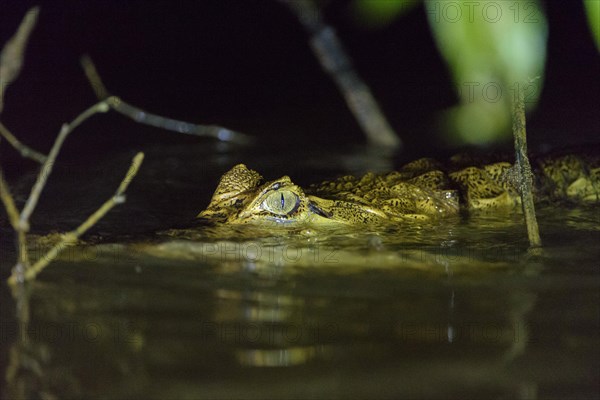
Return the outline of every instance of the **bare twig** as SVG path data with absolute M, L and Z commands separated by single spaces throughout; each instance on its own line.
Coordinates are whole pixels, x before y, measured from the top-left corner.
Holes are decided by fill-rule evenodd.
M 116 111 L 140 123 L 171 131 L 196 136 L 205 136 L 212 137 L 221 141 L 233 142 L 242 144 L 250 142 L 251 138 L 245 134 L 224 127 L 213 125 L 199 125 L 164 117 L 150 113 L 127 103 L 115 96 L 109 97 L 109 105 Z
M 17 239 L 18 261 L 14 270 L 15 275 L 22 282 L 24 270 L 29 266 L 29 260 L 26 241 L 26 232 L 20 229 L 19 228 L 19 213 L 9 189 L 8 185 L 5 180 L 2 168 L 0 167 L 0 198 L 4 205 L 8 215 L 10 223 L 17 235 Z
M 370 142 L 374 144 L 397 148 L 402 146 L 401 139 L 389 124 L 385 116 L 376 101 L 371 91 L 355 70 L 335 31 L 323 21 L 318 10 L 312 0 L 279 0 L 291 9 L 310 36 L 310 47 L 323 68 L 331 77 L 344 97 L 348 106 Z
M 81 58 L 81 64 L 90 83 L 97 97 L 101 100 L 106 99 L 111 108 L 119 113 L 140 123 L 168 130 L 190 135 L 212 137 L 222 141 L 244 144 L 252 141 L 251 137 L 247 135 L 224 127 L 212 125 L 200 125 L 168 118 L 150 113 L 126 102 L 116 96 L 111 96 L 109 92 L 104 85 L 90 57 L 86 55 Z
M 114 195 L 108 200 L 95 212 L 90 216 L 78 227 L 74 230 L 64 234 L 61 241 L 52 247 L 46 254 L 36 261 L 34 265 L 27 269 L 24 273 L 24 280 L 32 280 L 61 252 L 67 247 L 75 243 L 78 239 L 83 234 L 94 225 L 108 212 L 116 205 L 126 202 L 124 194 L 131 182 L 138 172 L 144 158 L 144 153 L 141 152 L 136 154 L 129 169 Z M 19 279 L 13 274 L 9 279 L 9 284 L 13 285 L 17 283 Z
M 89 82 L 96 95 L 99 100 L 103 100 L 109 97 L 110 94 L 101 79 L 95 65 L 91 59 L 89 55 L 83 55 L 80 59 L 80 63 Z
M 56 158 L 61 147 L 67 136 L 78 126 L 84 121 L 96 113 L 108 111 L 109 107 L 106 101 L 102 101 L 97 103 L 83 112 L 78 116 L 69 124 L 63 124 L 60 132 L 47 158 L 39 172 L 37 180 L 33 187 L 20 216 L 19 226 L 25 231 L 29 231 L 29 219 L 37 204 L 40 195 L 51 172 Z
M 90 108 L 82 113 L 69 124 L 64 124 L 48 156 L 40 169 L 37 180 L 33 187 L 24 207 L 20 214 L 16 207 L 0 167 L 0 196 L 9 217 L 10 222 L 17 235 L 18 257 L 18 262 L 13 271 L 13 275 L 17 281 L 23 281 L 23 275 L 29 267 L 29 259 L 27 251 L 26 235 L 29 230 L 29 220 L 39 200 L 41 193 L 52 170 L 54 163 L 62 144 L 70 132 L 79 125 L 86 119 L 98 112 L 106 112 L 109 108 L 106 102 L 100 102 Z
M 518 175 L 518 184 L 521 197 L 523 210 L 528 233 L 529 242 L 531 247 L 539 247 L 542 245 L 536 218 L 535 210 L 532 191 L 533 181 L 533 175 L 527 154 L 526 129 L 526 124 L 524 102 L 524 95 L 522 85 L 519 85 L 518 90 L 516 91 L 512 109 L 513 129 L 515 152 L 515 164 Z
M 36 23 L 39 12 L 39 7 L 34 7 L 29 9 L 22 21 L 17 31 L 13 36 L 5 45 L 0 53 L 0 113 L 2 112 L 4 101 L 4 96 L 7 86 L 16 79 L 20 73 L 23 63 L 25 49 L 30 35 Z M 13 270 L 13 272 L 18 280 L 22 281 L 24 272 L 29 266 L 29 259 L 26 244 L 26 231 L 20 228 L 18 212 L 3 175 L 2 169 L 0 167 L 0 197 L 6 209 L 11 224 L 15 230 L 17 238 L 18 261 Z M 2 125 L 0 132 L 2 138 L 3 137 L 23 154 L 24 153 L 34 158 L 42 155 L 34 151 L 23 145 Z
M 17 229 L 19 222 L 19 214 L 8 186 L 4 178 L 3 170 L 0 165 L 0 198 L 4 205 L 8 215 L 11 226 L 15 229 Z
M 0 136 L 4 137 L 24 158 L 28 158 L 42 164 L 47 160 L 47 156 L 32 149 L 22 143 L 7 129 L 5 125 L 0 122 Z
M 29 9 L 18 28 L 17 32 L 8 40 L 0 53 L 0 113 L 2 112 L 4 101 L 4 95 L 8 85 L 14 81 L 19 75 L 23 65 L 25 49 L 30 35 L 37 21 L 39 11 L 39 7 L 34 7 Z M 29 158 L 40 163 L 45 162 L 46 156 L 34 150 L 23 144 L 0 122 L 0 141 L 3 136 L 24 158 Z
M 64 235 L 62 241 L 31 266 L 27 249 L 27 234 L 29 230 L 29 220 L 38 202 L 42 191 L 52 170 L 55 161 L 64 141 L 71 132 L 87 119 L 99 112 L 106 112 L 110 109 L 109 100 L 103 99 L 77 116 L 71 123 L 63 125 L 48 156 L 39 153 L 22 144 L 4 125 L 0 123 L 0 139 L 3 137 L 20 152 L 23 157 L 29 157 L 43 164 L 22 211 L 19 213 L 4 176 L 3 170 L 0 165 L 0 199 L 6 209 L 9 220 L 17 236 L 18 260 L 9 279 L 11 285 L 34 279 L 64 247 L 74 242 L 110 210 L 116 205 L 125 202 L 124 193 L 132 179 L 137 173 L 144 157 L 143 153 L 139 153 L 134 157 L 131 167 L 113 197 L 105 203 L 81 225 L 76 229 Z M 16 79 L 21 69 L 23 61 L 23 55 L 27 40 L 37 18 L 39 8 L 35 7 L 26 15 L 17 32 L 6 45 L 0 54 L 0 112 L 2 105 L 2 100 L 6 85 Z
M 36 23 L 40 8 L 36 6 L 28 10 L 17 31 L 9 41 L 5 45 L 0 54 L 0 113 L 2 113 L 4 93 L 8 85 L 17 78 L 22 68 L 24 57 L 24 52 L 30 35 Z

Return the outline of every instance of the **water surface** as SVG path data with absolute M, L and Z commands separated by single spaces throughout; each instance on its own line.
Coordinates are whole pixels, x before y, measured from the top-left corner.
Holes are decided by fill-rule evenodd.
M 30 320 L 24 332 L 19 332 L 14 303 L 6 287 L 2 286 L 1 359 L 9 378 L 1 387 L 6 399 L 23 393 L 32 398 L 127 398 L 160 399 L 236 398 L 597 398 L 599 394 L 599 303 L 600 215 L 597 207 L 540 207 L 538 218 L 545 248 L 538 252 L 528 251 L 526 234 L 520 213 L 475 214 L 423 225 L 407 225 L 388 229 L 334 230 L 325 234 L 309 230 L 259 232 L 246 228 L 223 229 L 189 227 L 191 218 L 207 204 L 221 174 L 240 161 L 271 179 L 286 174 L 302 185 L 344 173 L 392 169 L 395 161 L 373 156 L 364 150 L 343 150 L 324 159 L 322 154 L 296 158 L 302 162 L 290 163 L 289 157 L 270 153 L 252 155 L 224 148 L 166 148 L 149 151 L 142 171 L 128 193 L 128 203 L 115 209 L 85 239 L 91 244 L 67 249 L 29 289 Z M 65 168 L 54 175 L 33 222 L 39 232 L 71 229 L 111 194 L 127 166 L 129 154 L 98 162 L 95 167 Z M 2 271 L 5 277 L 14 257 L 7 235 L 3 235 Z

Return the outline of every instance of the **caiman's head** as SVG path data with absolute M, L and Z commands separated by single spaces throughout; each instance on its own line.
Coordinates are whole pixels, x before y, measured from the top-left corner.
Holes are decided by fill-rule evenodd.
M 254 223 L 263 224 L 272 223 L 284 225 L 300 225 L 304 224 L 323 225 L 342 223 L 349 223 L 357 218 L 368 221 L 387 217 L 381 211 L 348 203 L 325 199 L 305 194 L 303 190 L 292 182 L 287 175 L 273 181 L 263 182 L 263 178 L 255 171 L 249 169 L 243 164 L 239 164 L 223 175 L 207 209 L 196 216 L 208 222 L 237 224 Z

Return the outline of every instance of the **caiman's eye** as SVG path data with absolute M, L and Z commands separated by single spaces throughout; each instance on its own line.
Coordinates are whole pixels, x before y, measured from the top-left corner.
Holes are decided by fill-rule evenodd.
M 278 191 L 274 191 L 268 194 L 268 195 L 262 204 L 262 208 L 274 214 L 281 215 L 281 216 L 288 215 L 292 213 L 296 210 L 298 206 L 299 200 L 298 196 L 294 193 L 288 190 L 282 190 Z

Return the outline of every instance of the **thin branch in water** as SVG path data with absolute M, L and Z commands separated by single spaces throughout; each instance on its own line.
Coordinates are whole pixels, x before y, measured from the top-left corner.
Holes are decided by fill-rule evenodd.
M 25 269 L 29 266 L 29 260 L 26 241 L 26 232 L 19 228 L 19 212 L 15 204 L 14 200 L 4 176 L 3 170 L 0 165 L 0 198 L 8 215 L 10 223 L 17 235 L 17 239 L 18 261 L 13 271 L 16 277 L 19 281 L 23 281 L 24 277 L 23 277 Z
M 76 243 L 79 238 L 102 218 L 108 212 L 115 206 L 125 202 L 125 192 L 131 182 L 137 174 L 144 158 L 144 153 L 140 152 L 133 159 L 130 167 L 114 195 L 108 200 L 95 212 L 91 215 L 78 227 L 74 230 L 64 234 L 61 241 L 52 247 L 46 254 L 36 261 L 34 265 L 27 269 L 24 273 L 23 279 L 27 281 L 33 279 L 53 260 L 68 246 Z M 9 279 L 9 284 L 13 285 L 19 282 L 18 278 L 13 274 Z
M 2 112 L 4 95 L 7 86 L 17 78 L 22 68 L 24 57 L 24 52 L 30 35 L 37 21 L 40 8 L 36 6 L 29 9 L 23 19 L 16 33 L 7 42 L 0 53 L 0 113 Z
M 36 23 L 39 12 L 39 7 L 34 7 L 29 9 L 18 28 L 16 33 L 7 42 L 0 53 L 0 113 L 2 112 L 4 101 L 4 96 L 6 89 L 10 83 L 14 81 L 19 75 L 23 65 L 25 49 L 30 35 Z M 0 197 L 6 209 L 11 224 L 16 232 L 17 238 L 18 261 L 13 270 L 16 278 L 22 282 L 25 270 L 29 267 L 29 258 L 27 250 L 26 237 L 26 231 L 22 229 L 14 201 L 4 177 L 2 169 L 0 167 Z M 13 145 L 20 144 L 20 148 L 21 154 L 26 153 L 34 157 L 42 155 L 30 149 L 23 145 L 2 125 L 4 129 L 0 131 L 3 137 Z
M 12 227 L 16 230 L 19 224 L 19 213 L 14 202 L 14 199 L 10 192 L 8 185 L 4 178 L 4 174 L 2 169 L 0 165 L 0 198 L 3 203 L 9 218 L 9 221 Z
M 312 0 L 279 0 L 293 12 L 310 36 L 310 47 L 323 68 L 334 81 L 343 95 L 349 108 L 370 142 L 377 145 L 382 145 L 387 147 L 398 148 L 402 146 L 402 142 L 400 138 L 390 125 L 366 83 L 360 78 L 334 29 L 326 24 L 322 19 Z
M 29 230 L 29 219 L 37 204 L 41 193 L 51 172 L 59 151 L 64 141 L 71 132 L 84 121 L 96 113 L 108 111 L 109 107 L 106 101 L 102 101 L 97 103 L 83 112 L 78 116 L 69 124 L 63 124 L 60 132 L 47 158 L 41 168 L 36 182 L 32 188 L 31 192 L 21 213 L 19 224 L 20 228 L 26 232 Z
M 525 218 L 527 228 L 530 247 L 541 247 L 542 244 L 536 217 L 532 191 L 533 181 L 533 174 L 527 154 L 526 129 L 526 124 L 523 85 L 519 85 L 517 90 L 513 99 L 512 111 L 513 129 L 515 152 L 515 165 L 518 175 L 518 184 L 522 202 L 522 206 Z
M 9 279 L 9 283 L 13 286 L 35 278 L 64 247 L 74 242 L 117 204 L 123 203 L 125 199 L 124 193 L 131 181 L 137 173 L 144 157 L 143 153 L 139 153 L 134 157 L 131 167 L 112 198 L 106 202 L 82 224 L 75 230 L 64 235 L 62 241 L 34 264 L 30 266 L 27 244 L 27 233 L 29 229 L 29 220 L 38 202 L 42 191 L 52 170 L 53 165 L 64 141 L 70 133 L 86 120 L 95 114 L 101 112 L 107 112 L 110 108 L 108 101 L 103 100 L 79 114 L 70 124 L 64 124 L 48 156 L 39 153 L 22 144 L 4 125 L 0 122 L 0 140 L 3 136 L 24 157 L 28 157 L 43 164 L 23 209 L 19 214 L 0 165 L 0 199 L 6 210 L 10 222 L 17 236 L 18 260 Z M 24 50 L 29 36 L 35 24 L 39 11 L 39 7 L 34 7 L 28 12 L 15 35 L 9 40 L 0 54 L 0 113 L 2 108 L 4 92 L 8 84 L 16 79 L 22 67 Z
M 0 122 L 0 136 L 4 137 L 20 154 L 23 158 L 28 158 L 41 164 L 45 163 L 47 156 L 30 148 L 22 143 L 7 129 L 5 125 Z
M 212 137 L 221 141 L 231 142 L 241 144 L 246 144 L 252 141 L 252 137 L 247 135 L 224 127 L 213 125 L 200 125 L 165 117 L 150 113 L 126 102 L 116 96 L 111 96 L 109 92 L 104 85 L 93 62 L 89 56 L 86 55 L 81 58 L 81 65 L 97 97 L 101 100 L 106 99 L 111 108 L 123 115 L 139 123 L 167 130 L 195 136 L 205 136 Z

